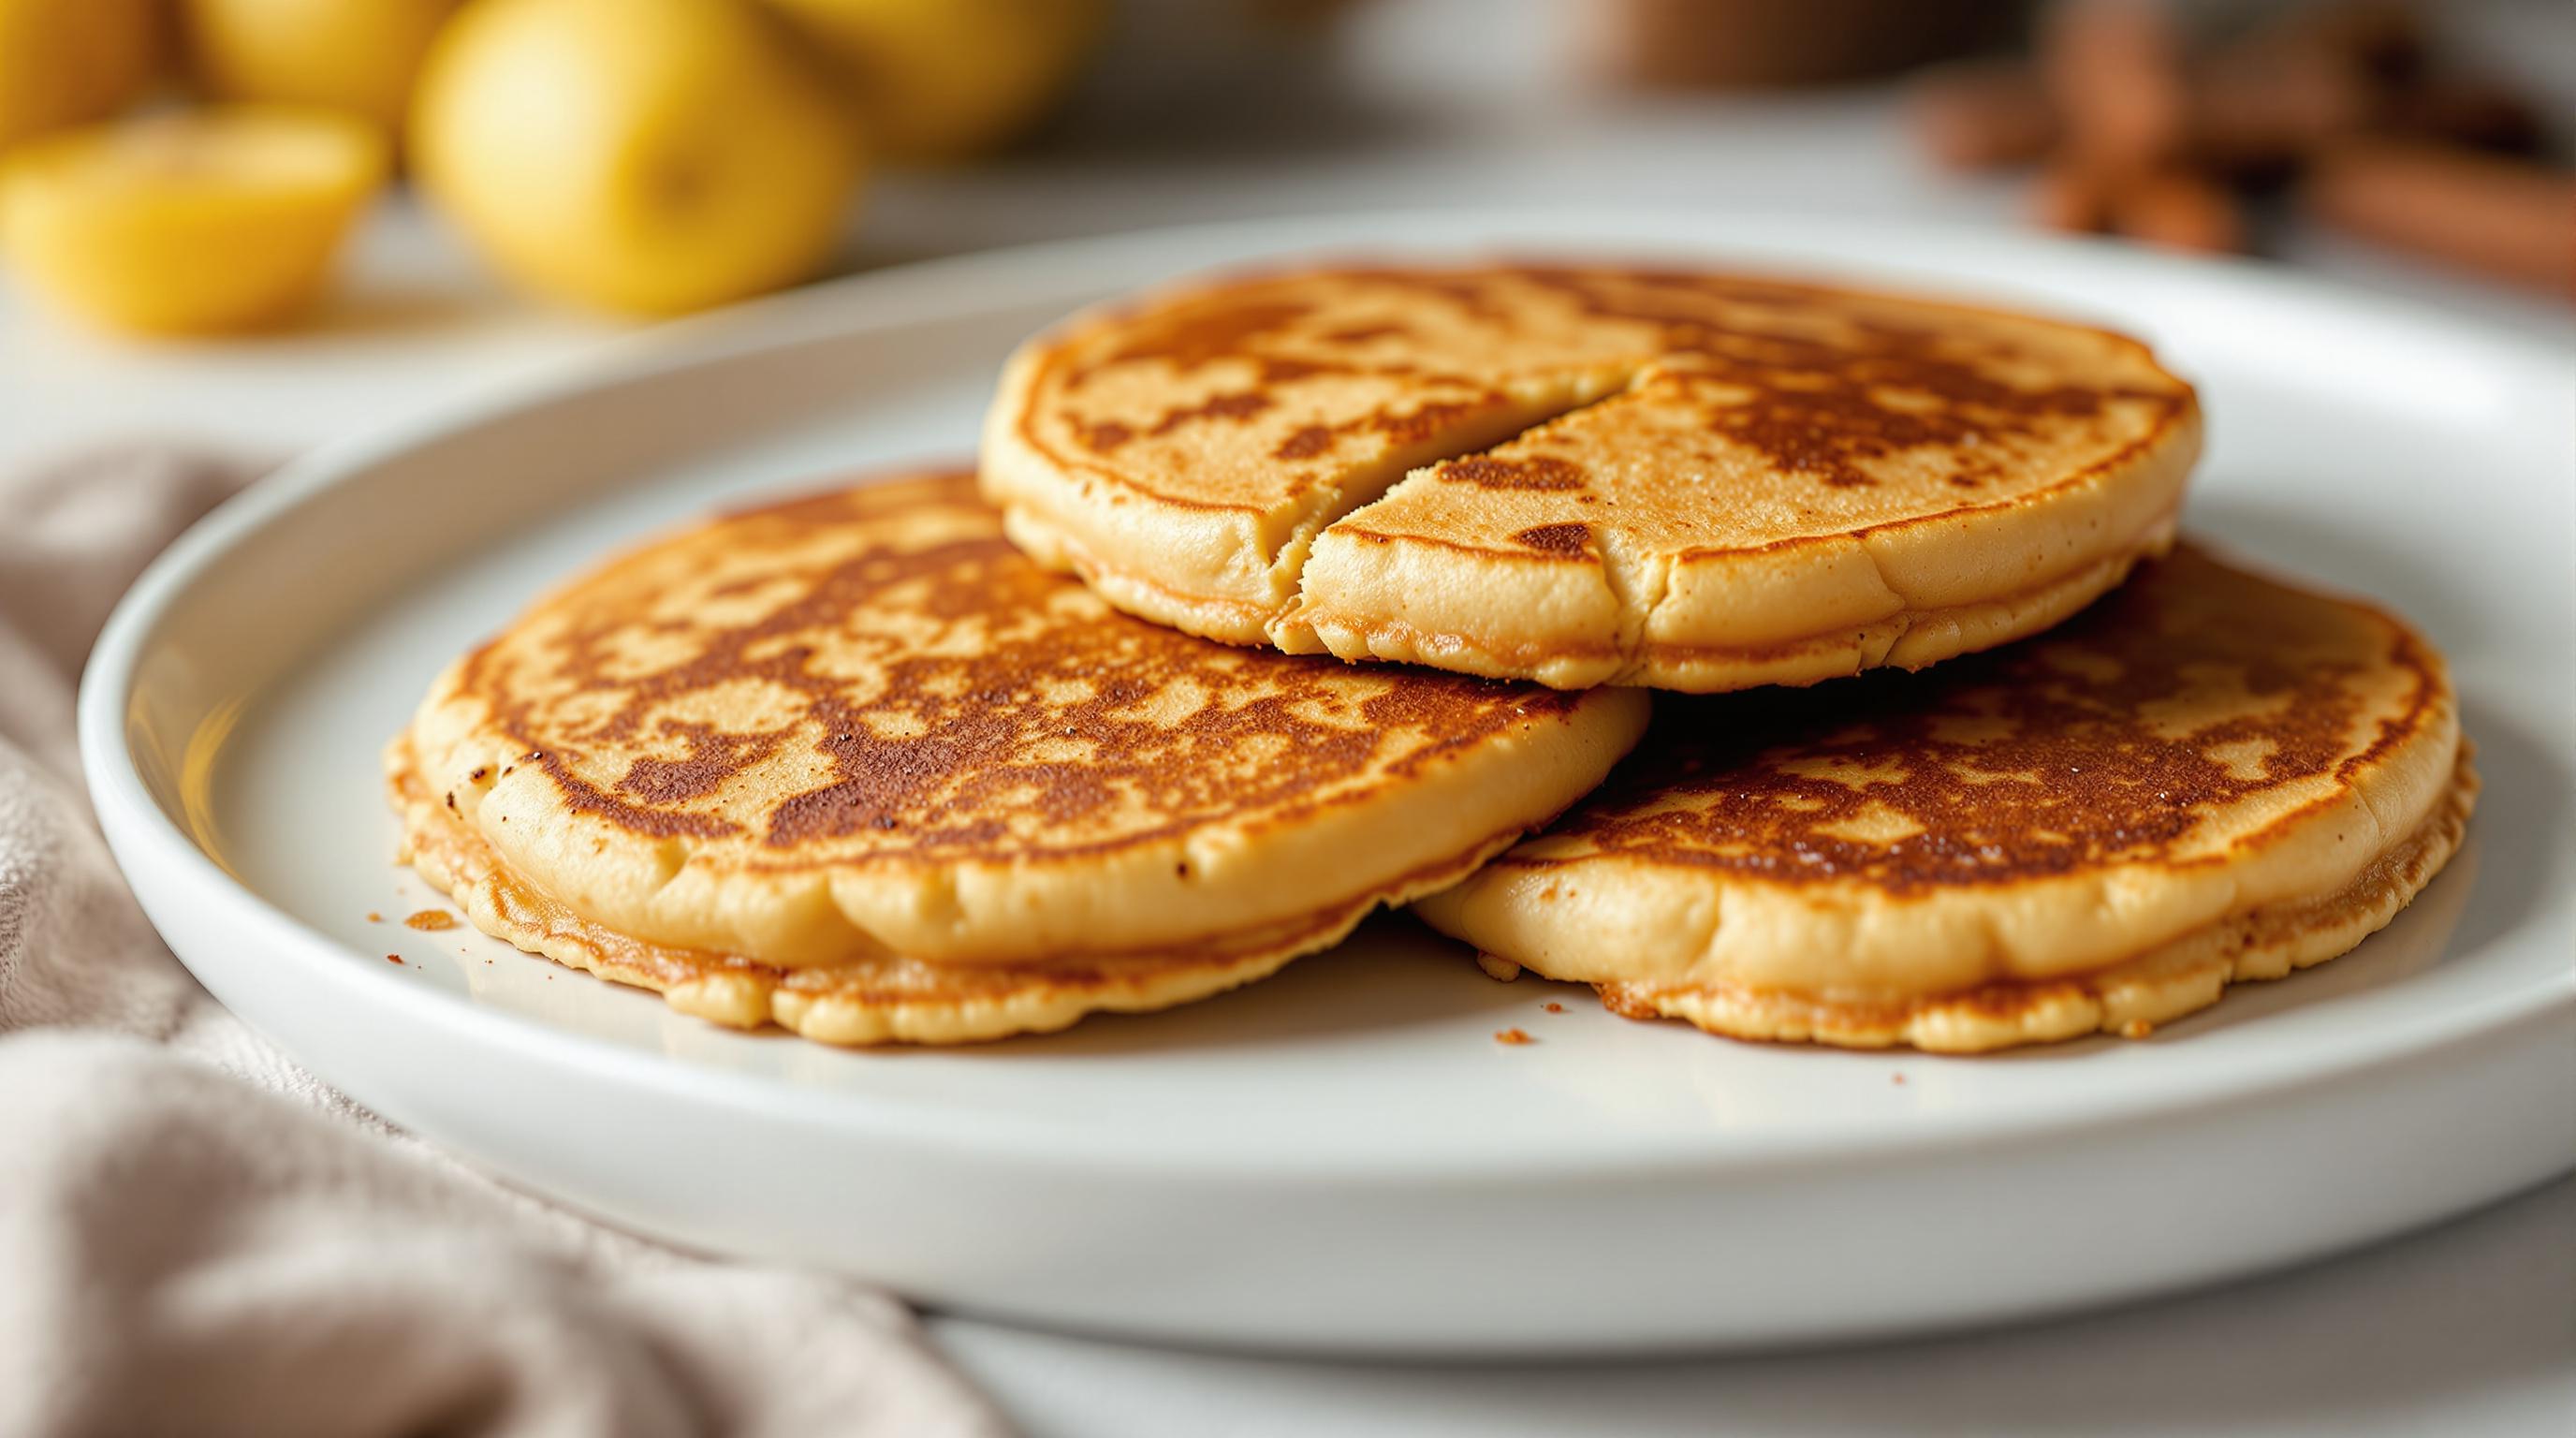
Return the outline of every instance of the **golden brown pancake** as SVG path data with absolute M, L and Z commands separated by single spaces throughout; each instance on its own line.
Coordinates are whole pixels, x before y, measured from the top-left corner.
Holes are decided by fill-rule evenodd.
M 1643 730 L 1647 702 L 1634 692 L 1584 694 L 1229 649 L 1132 619 L 1018 555 L 964 473 L 862 487 L 733 515 L 625 555 L 549 597 L 442 675 L 386 761 L 411 863 L 489 933 L 606 976 L 662 990 L 676 1007 L 730 1024 L 778 1023 L 830 1042 L 955 1041 L 1061 1027 L 1091 1009 L 1155 1009 L 1237 985 L 1336 941 L 1369 911 L 1450 883 L 1591 788 Z
M 1593 983 L 1619 1013 L 1674 1016 L 1735 1037 L 1973 1052 L 2106 1030 L 2134 1035 L 2216 1001 L 2229 981 L 2271 978 L 2342 954 L 2390 920 L 2449 859 L 2477 791 L 2443 661 L 2410 627 L 2377 609 L 2259 578 L 2185 545 L 2083 615 L 2042 638 L 1917 675 L 1880 675 L 1815 691 L 1661 701 L 1649 738 L 1598 794 L 1461 885 L 1416 907 L 1434 927 L 1551 978 Z
M 1330 270 L 1203 283 L 1075 321 L 1024 346 L 1006 371 L 986 428 L 981 475 L 1018 544 L 1133 613 L 1231 643 L 1386 659 L 1570 688 L 1614 682 L 1702 692 L 1818 680 L 1883 665 L 1911 668 L 2036 632 L 2073 612 L 2165 546 L 2201 431 L 2194 393 L 2133 339 L 2039 318 L 1826 288 L 1693 272 L 1528 266 Z

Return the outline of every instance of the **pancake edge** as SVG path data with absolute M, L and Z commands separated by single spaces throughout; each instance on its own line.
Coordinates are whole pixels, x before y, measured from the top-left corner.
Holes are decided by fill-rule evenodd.
M 1634 686 L 1686 693 L 1722 693 L 1768 685 L 1807 686 L 1884 667 L 1912 670 L 2041 634 L 2123 583 L 2139 563 L 2167 555 L 2178 536 L 2178 510 L 2168 510 L 2127 544 L 2029 588 L 1951 606 L 1901 608 L 1885 617 L 1783 642 L 1736 646 L 1647 641 L 1627 650 L 1611 645 L 1503 645 L 1493 638 L 1454 632 L 1424 632 L 1400 620 L 1365 622 L 1331 606 L 1306 610 L 1278 647 L 1290 653 L 1331 652 L 1342 658 L 1413 663 L 1491 678 L 1531 680 L 1558 689 Z
M 1736 985 L 1595 984 L 1606 1008 L 1635 1019 L 1674 1018 L 1728 1038 L 1852 1048 L 1910 1047 L 1933 1053 L 1974 1054 L 2107 1033 L 2130 1039 L 2149 1038 L 2157 1027 L 2218 1003 L 2232 984 L 2276 980 L 2342 956 L 2388 924 L 2448 865 L 2463 838 L 2479 787 L 2471 744 L 2462 742 L 2450 784 L 2433 813 L 2343 889 L 2319 898 L 2268 905 L 2222 919 L 2136 958 L 2089 972 L 2042 981 L 2000 982 L 1961 992 L 1886 1004 L 1852 1003 Z
M 1450 887 L 1522 837 L 1521 828 L 1493 835 L 1457 855 L 1388 881 L 1360 897 L 1318 909 L 1296 921 L 1208 939 L 1205 944 L 1114 956 L 1082 956 L 1065 965 L 932 965 L 908 958 L 793 968 L 641 941 L 585 917 L 512 873 L 482 836 L 436 800 L 409 759 L 407 739 L 396 739 L 386 753 L 387 787 L 405 832 L 397 859 L 460 907 L 477 929 L 524 951 L 607 980 L 658 992 L 674 1011 L 748 1031 L 772 1023 L 808 1039 L 840 1046 L 949 1045 L 1060 1031 L 1093 1012 L 1147 1013 L 1202 999 L 1265 977 L 1295 959 L 1339 943 L 1371 912 Z M 895 965 L 949 972 L 965 982 L 949 993 L 899 990 L 883 977 Z

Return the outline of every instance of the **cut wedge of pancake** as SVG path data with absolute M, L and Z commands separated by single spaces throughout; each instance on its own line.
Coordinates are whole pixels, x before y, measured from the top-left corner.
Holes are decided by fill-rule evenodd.
M 1584 694 L 1229 649 L 1120 615 L 1080 585 L 1045 573 L 1011 547 L 965 473 L 857 488 L 731 516 L 624 556 L 551 596 L 443 674 L 386 761 L 409 861 L 489 932 L 562 961 L 665 992 L 676 1007 L 730 1024 L 778 1023 L 829 1042 L 958 1041 L 1057 1028 L 1094 1009 L 1159 1009 L 1245 982 L 1339 939 L 1369 911 L 1449 884 L 1590 789 L 1644 729 L 1647 700 L 1634 692 Z
M 2045 629 L 2117 583 L 2136 560 L 2164 550 L 2201 432 L 2194 393 L 2133 339 L 2049 320 L 1885 296 L 1689 272 L 1529 266 L 1329 270 L 1201 284 L 1072 322 L 1025 345 L 1006 370 L 985 430 L 981 477 L 1018 543 L 1047 565 L 1076 572 L 1120 608 L 1212 638 L 1580 687 L 1614 682 L 1706 692 L 1927 664 Z
M 2133 1034 L 2215 1002 L 2230 981 L 2271 978 L 2342 954 L 2391 919 L 2449 860 L 2477 791 L 2443 662 L 2414 631 L 2379 610 L 2257 578 L 2186 545 L 2077 619 L 2042 638 L 1915 676 L 1880 675 L 1819 691 L 1663 701 L 1648 739 L 1603 789 L 1552 827 L 1416 910 L 1441 931 L 1551 978 L 1592 983 L 1620 1013 L 1674 1016 L 1737 1037 L 1972 1052 L 2105 1031 Z

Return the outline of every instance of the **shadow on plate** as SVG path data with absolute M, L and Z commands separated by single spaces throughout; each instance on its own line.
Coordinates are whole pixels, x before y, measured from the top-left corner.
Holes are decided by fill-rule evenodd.
M 979 1056 L 990 1058 L 1116 1056 L 1180 1049 L 1241 1049 L 1333 1039 L 1364 1040 L 1384 1030 L 1491 1018 L 1500 1028 L 1506 1014 L 1524 1014 L 1536 994 L 1530 982 L 1496 983 L 1475 966 L 1469 949 L 1430 930 L 1405 914 L 1376 914 L 1336 948 L 1293 961 L 1273 976 L 1193 1005 L 1141 1015 L 1096 1015 L 1061 1033 L 1003 1040 L 976 1048 Z M 1568 986 L 1570 1008 L 1576 996 L 1589 1003 L 1589 991 Z

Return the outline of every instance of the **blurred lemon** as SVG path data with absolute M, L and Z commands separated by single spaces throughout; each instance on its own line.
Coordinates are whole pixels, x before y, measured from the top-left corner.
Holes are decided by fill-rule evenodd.
M 502 270 L 533 288 L 592 306 L 635 313 L 667 313 L 707 306 L 794 282 L 811 273 L 832 247 L 859 167 L 856 139 L 825 82 L 770 16 L 741 0 L 473 0 L 440 36 L 423 71 L 408 133 L 416 177 L 433 202 Z
M 984 153 L 1018 136 L 1059 98 L 1103 29 L 1107 0 L 768 0 L 819 43 L 847 73 L 876 149 L 890 160 L 951 162 Z
M 152 79 L 159 52 L 159 14 L 154 0 L 0 0 L 0 149 L 42 131 L 103 118 L 132 101 Z
M 375 121 L 392 133 L 400 128 L 421 58 L 458 0 L 177 0 L 188 68 L 200 88 L 218 99 L 318 105 L 346 109 Z
M 0 159 L 0 246 L 29 285 L 72 311 L 113 327 L 148 333 L 203 333 L 260 327 L 285 319 L 318 292 L 349 224 L 386 177 L 386 145 L 371 126 L 336 112 L 260 107 L 217 107 L 72 130 L 26 143 Z

